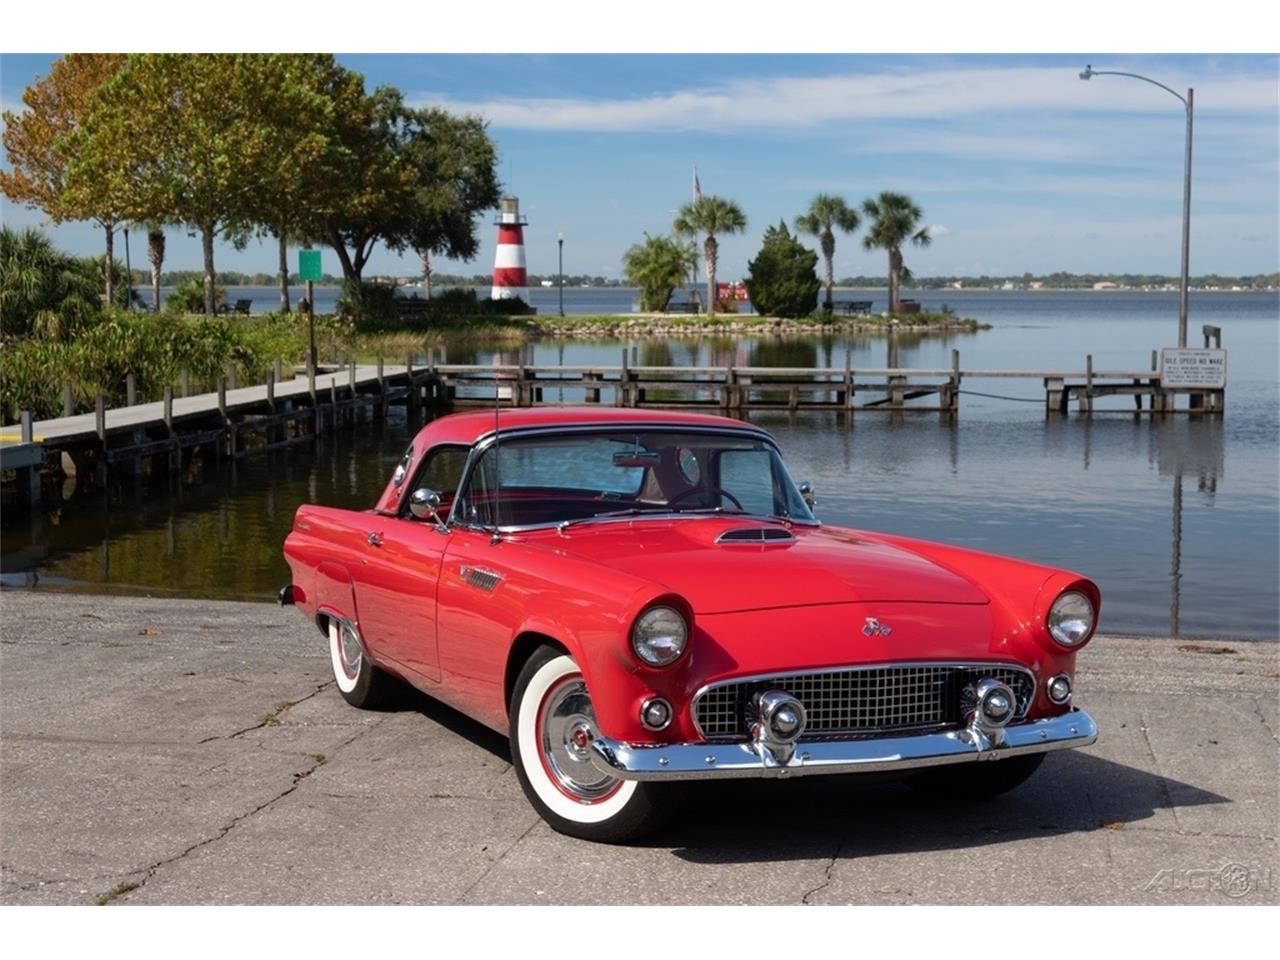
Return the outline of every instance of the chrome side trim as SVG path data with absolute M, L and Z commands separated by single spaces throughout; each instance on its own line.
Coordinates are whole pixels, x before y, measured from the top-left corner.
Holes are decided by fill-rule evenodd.
M 1004 758 L 1086 746 L 1097 741 L 1097 725 L 1086 712 L 1075 710 L 1061 716 L 1012 725 L 1004 729 L 1003 743 L 997 744 L 985 737 L 974 737 L 969 729 L 910 736 L 834 741 L 798 741 L 793 755 L 783 763 L 768 750 L 758 750 L 754 743 L 687 743 L 663 745 L 635 745 L 599 736 L 591 743 L 590 759 L 599 771 L 622 779 L 648 781 L 752 777 L 783 778 L 794 776 L 911 770 L 925 767 L 976 761 L 997 761 Z
M 1018 662 L 993 661 L 919 661 L 863 662 L 803 670 L 785 671 L 781 670 L 722 679 L 705 684 L 694 693 L 690 703 L 691 719 L 698 735 L 705 739 L 706 735 L 698 721 L 698 705 L 703 696 L 711 690 L 726 686 L 772 681 L 778 678 L 808 676 L 849 671 L 904 668 L 922 668 L 976 670 L 991 668 L 1011 669 L 1025 674 L 1031 682 L 1031 692 L 1026 709 L 1021 707 L 1014 719 L 1020 719 L 1025 715 L 1034 699 L 1038 684 L 1033 671 Z M 876 734 L 878 730 L 870 729 L 859 733 L 866 734 Z

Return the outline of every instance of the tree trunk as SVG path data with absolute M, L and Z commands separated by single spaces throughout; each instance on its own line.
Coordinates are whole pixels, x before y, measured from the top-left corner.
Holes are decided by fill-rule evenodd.
M 704 248 L 705 262 L 707 277 L 707 315 L 711 316 L 715 313 L 716 297 L 716 276 L 718 252 L 718 244 L 714 236 L 709 234 L 705 242 Z
M 335 250 L 342 268 L 345 281 L 360 281 L 360 274 L 353 265 L 344 243 L 335 235 L 331 234 L 328 239 L 329 245 Z
M 291 309 L 289 289 L 289 278 L 287 248 L 285 237 L 285 231 L 281 230 L 278 234 L 279 246 L 279 273 L 280 307 L 282 313 L 289 313 Z
M 160 290 L 161 284 L 160 271 L 157 267 L 153 267 L 152 274 L 153 311 L 159 313 L 161 308 L 160 299 Z
M 897 315 L 900 311 L 900 273 L 902 265 L 902 257 L 899 249 L 893 248 L 889 252 L 889 290 L 890 314 Z
M 821 247 L 825 263 L 826 295 L 825 309 L 829 312 L 833 310 L 833 263 L 835 243 L 833 235 L 830 230 L 823 230 L 821 237 Z
M 426 298 L 431 299 L 432 295 L 431 276 L 430 255 L 429 251 L 424 250 L 421 254 L 422 266 Z
M 213 316 L 215 312 L 214 293 L 215 272 L 214 267 L 214 254 L 213 250 L 214 232 L 212 227 L 201 226 L 201 230 L 204 265 L 204 311 L 206 316 Z
M 114 281 L 113 273 L 114 259 L 114 224 L 111 220 L 104 224 L 106 239 L 105 268 L 105 285 L 106 307 L 113 307 Z

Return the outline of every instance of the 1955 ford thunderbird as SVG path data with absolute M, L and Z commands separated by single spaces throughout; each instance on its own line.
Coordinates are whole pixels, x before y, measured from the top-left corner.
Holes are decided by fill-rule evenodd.
M 669 809 L 668 782 L 698 778 L 772 777 L 890 771 L 926 787 L 990 796 L 1015 787 L 1035 771 L 1047 751 L 1090 744 L 1098 736 L 1094 721 L 1071 703 L 1076 653 L 1094 634 L 1101 597 L 1095 583 L 1074 573 L 946 545 L 819 524 L 812 512 L 813 490 L 792 480 L 769 433 L 746 422 L 699 414 L 623 409 L 544 408 L 451 415 L 431 422 L 416 435 L 373 510 L 360 512 L 303 504 L 283 547 L 293 581 L 280 591 L 281 602 L 295 604 L 327 637 L 337 688 L 356 707 L 374 707 L 404 681 L 508 736 L 514 767 L 530 803 L 559 832 L 616 843 L 654 827 Z

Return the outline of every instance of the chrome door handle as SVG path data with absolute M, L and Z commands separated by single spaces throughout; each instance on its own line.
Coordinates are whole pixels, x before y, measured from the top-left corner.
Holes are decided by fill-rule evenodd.
M 380 547 L 383 543 L 383 538 L 380 532 L 372 531 L 367 534 L 367 544 L 374 547 Z

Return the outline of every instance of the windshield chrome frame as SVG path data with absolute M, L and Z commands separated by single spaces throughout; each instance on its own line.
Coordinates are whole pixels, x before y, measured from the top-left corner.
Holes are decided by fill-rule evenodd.
M 738 435 L 763 442 L 769 446 L 785 469 L 785 462 L 775 441 L 766 431 L 746 423 L 741 427 L 639 421 L 622 423 L 575 424 L 501 429 L 494 430 L 479 438 L 471 448 L 447 520 L 447 527 L 502 534 L 560 528 L 564 520 L 535 524 L 499 526 L 470 523 L 457 515 L 481 456 L 501 437 L 503 441 L 526 439 L 530 437 L 603 433 L 657 431 L 714 435 Z M 713 517 L 765 520 L 807 527 L 821 527 L 821 521 L 771 515 L 703 510 L 699 512 L 655 510 L 651 513 L 641 512 L 633 515 L 577 519 L 572 524 L 620 522 L 655 519 L 702 519 Z

